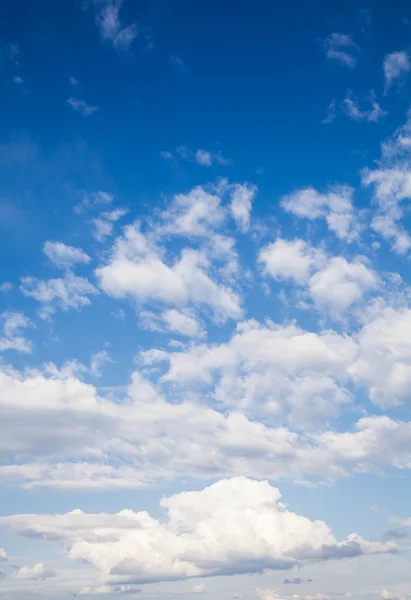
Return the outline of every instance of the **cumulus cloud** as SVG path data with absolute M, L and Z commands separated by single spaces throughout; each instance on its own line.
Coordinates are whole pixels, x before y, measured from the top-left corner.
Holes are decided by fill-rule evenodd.
M 51 569 L 46 568 L 43 563 L 39 562 L 32 567 L 24 566 L 17 569 L 12 575 L 13 579 L 22 581 L 24 580 L 41 581 L 50 578 L 55 577 L 56 573 Z
M 6 551 L 2 548 L 0 548 L 0 561 L 4 561 L 8 560 L 8 557 Z
M 0 523 L 9 525 L 14 532 L 21 535 L 64 542 L 68 555 L 71 559 L 89 562 L 100 570 L 108 585 L 134 584 L 184 579 L 203 576 L 258 572 L 265 569 L 283 570 L 312 561 L 350 558 L 361 555 L 396 552 L 396 546 L 392 543 L 370 542 L 355 534 L 351 534 L 341 541 L 337 541 L 329 527 L 322 521 L 312 521 L 287 509 L 280 501 L 280 492 L 266 481 L 254 481 L 241 476 L 219 481 L 200 491 L 179 493 L 161 500 L 160 505 L 167 515 L 165 523 L 155 519 L 146 512 L 122 511 L 116 514 L 86 514 L 79 510 L 63 515 L 16 515 L 0 518 Z
M 361 300 L 366 292 L 374 290 L 378 287 L 378 277 L 367 265 L 366 258 L 359 256 L 349 263 L 344 257 L 334 257 L 328 258 L 323 251 L 309 246 L 305 241 L 298 239 L 291 241 L 280 239 L 262 249 L 259 256 L 259 262 L 263 264 L 264 272 L 278 280 L 293 280 L 300 285 L 307 286 L 307 293 L 319 308 L 328 308 L 336 315 L 341 314 L 353 304 Z
M 257 187 L 253 185 L 245 183 L 246 184 L 234 184 L 231 188 L 231 204 L 230 206 L 232 215 L 240 230 L 244 232 L 248 231 L 250 224 L 250 216 L 252 207 L 252 203 L 255 198 L 257 191 Z
M 303 240 L 299 239 L 290 241 L 279 238 L 273 243 L 262 248 L 259 255 L 259 261 L 263 266 L 265 272 L 273 277 L 277 279 L 290 279 L 295 281 L 300 284 L 306 284 L 313 272 L 326 262 L 326 258 L 323 252 L 313 248 Z
M 404 76 L 411 70 L 411 64 L 409 56 L 406 51 L 397 51 L 385 56 L 383 66 L 385 81 L 385 87 L 386 91 L 396 82 L 401 81 Z
M 53 264 L 62 269 L 70 269 L 78 263 L 83 264 L 88 264 L 91 259 L 82 249 L 67 245 L 61 242 L 46 241 L 43 247 L 43 252 Z
M 90 296 L 98 295 L 98 290 L 90 282 L 87 278 L 75 276 L 71 271 L 67 271 L 63 278 L 43 280 L 35 277 L 26 277 L 22 279 L 20 289 L 25 296 L 32 298 L 42 305 L 41 316 L 46 318 L 54 313 L 57 307 L 65 311 L 72 309 L 79 310 L 91 303 Z
M 5 311 L 0 315 L 0 319 L 3 324 L 3 333 L 0 337 L 0 351 L 13 350 L 24 353 L 31 353 L 33 347 L 32 342 L 21 335 L 21 330 L 33 326 L 32 321 L 26 317 L 22 312 L 15 312 Z
M 376 207 L 371 224 L 372 228 L 384 238 L 392 243 L 392 249 L 399 254 L 406 254 L 411 249 L 411 239 L 409 233 L 401 223 L 405 213 L 405 203 L 411 199 L 411 170 L 410 161 L 411 139 L 411 119 L 409 114 L 406 123 L 397 129 L 391 137 L 382 144 L 381 161 L 376 169 L 364 169 L 362 173 L 362 184 L 366 187 L 372 187 L 374 203 Z
M 350 186 L 334 186 L 325 193 L 321 193 L 313 188 L 304 188 L 282 198 L 281 203 L 284 210 L 293 214 L 299 218 L 303 218 L 311 220 L 321 219 L 325 219 L 329 229 L 335 233 L 339 238 L 349 241 L 355 239 L 358 235 L 358 224 L 352 202 L 354 191 Z
M 114 228 L 115 223 L 120 220 L 123 216 L 127 214 L 127 209 L 116 209 L 114 210 L 100 213 L 99 217 L 93 219 L 92 221 L 94 228 L 93 232 L 93 236 L 97 241 L 102 242 L 106 238 L 112 236 Z
M 168 264 L 163 260 L 159 251 L 140 230 L 137 224 L 125 227 L 123 236 L 116 241 L 107 264 L 98 268 L 96 274 L 101 287 L 106 293 L 115 298 L 130 298 L 142 303 L 153 302 L 183 308 L 192 305 L 210 308 L 216 320 L 224 321 L 229 318 L 236 319 L 241 318 L 242 314 L 239 295 L 223 283 L 219 283 L 212 279 L 207 272 L 211 266 L 207 256 L 201 251 L 187 248 L 182 251 L 180 257 Z M 192 235 L 203 235 L 208 225 L 221 219 L 218 203 L 214 203 L 215 209 L 210 211 L 210 216 L 198 212 L 186 211 L 174 220 L 171 229 L 176 231 L 191 232 Z M 177 200 L 180 203 L 185 203 L 187 198 Z M 169 228 L 168 223 L 164 227 Z
M 359 49 L 358 45 L 355 43 L 349 35 L 337 33 L 333 33 L 324 40 L 324 50 L 327 58 L 331 60 L 339 62 L 342 65 L 351 68 L 355 67 L 357 60 L 357 56 Z
M 98 111 L 100 109 L 96 106 L 88 105 L 84 100 L 72 97 L 70 97 L 65 103 L 70 106 L 74 111 L 79 113 L 83 116 L 86 117 L 90 116 Z

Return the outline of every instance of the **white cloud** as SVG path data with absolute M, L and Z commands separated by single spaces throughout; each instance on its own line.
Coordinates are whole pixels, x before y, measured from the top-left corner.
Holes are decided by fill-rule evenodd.
M 327 116 L 320 122 L 323 124 L 330 124 L 334 122 L 336 115 L 336 102 L 334 97 L 330 103 L 328 107 Z
M 307 283 L 312 273 L 325 263 L 326 259 L 325 255 L 319 250 L 313 248 L 304 241 L 300 239 L 289 241 L 279 238 L 273 243 L 266 246 L 261 249 L 258 260 L 263 266 L 266 273 L 277 279 L 292 279 L 301 284 Z
M 378 279 L 375 273 L 367 267 L 364 257 L 358 257 L 352 262 L 348 262 L 344 257 L 332 257 L 324 268 L 313 275 L 309 282 L 309 292 L 314 301 L 320 306 L 327 306 L 337 314 L 344 312 L 354 303 L 362 299 L 364 295 L 367 291 L 376 290 L 378 283 Z
M 305 332 L 293 325 L 282 327 L 273 323 L 264 326 L 254 321 L 239 324 L 230 342 L 217 345 L 202 345 L 192 346 L 188 350 L 156 354 L 154 350 L 142 354 L 142 359 L 147 365 L 164 361 L 166 370 L 163 376 L 164 380 L 180 386 L 184 390 L 194 385 L 194 389 L 207 390 L 210 396 L 234 409 L 247 411 L 252 415 L 270 414 L 276 416 L 278 423 L 288 421 L 308 428 L 313 423 L 325 420 L 332 415 L 336 415 L 343 404 L 350 402 L 350 395 L 341 385 L 347 378 L 346 369 L 356 358 L 357 346 L 352 340 L 331 332 L 316 334 Z
M 185 336 L 194 337 L 198 336 L 202 330 L 200 324 L 193 314 L 187 311 L 186 312 L 178 311 L 175 309 L 169 309 L 163 312 L 162 317 L 169 331 L 178 333 Z
M 85 278 L 76 276 L 68 270 L 62 278 L 44 280 L 33 277 L 26 277 L 22 279 L 20 289 L 25 296 L 30 297 L 42 304 L 42 317 L 50 316 L 55 311 L 57 306 L 66 311 L 71 308 L 78 310 L 90 304 L 90 296 L 97 295 L 99 291 Z
M 386 239 L 393 241 L 393 249 L 396 253 L 403 254 L 409 251 L 411 247 L 411 239 L 407 231 L 399 224 L 404 214 L 400 204 L 404 200 L 409 200 L 411 197 L 411 171 L 406 164 L 399 164 L 391 168 L 382 168 L 372 171 L 364 170 L 362 179 L 363 185 L 367 186 L 374 185 L 374 198 L 379 208 L 379 210 L 372 220 L 372 228 Z
M 105 364 L 114 362 L 106 350 L 103 350 L 92 355 L 90 366 L 90 369 L 93 374 L 98 377 L 101 377 L 102 373 L 102 369 Z
M 203 593 L 206 589 L 206 588 L 205 584 L 199 584 L 194 586 L 192 591 L 195 593 Z
M 25 82 L 24 81 L 21 77 L 17 76 L 14 76 L 13 78 L 13 82 L 19 85 L 21 85 Z
M 92 260 L 82 249 L 67 245 L 61 242 L 46 241 L 43 247 L 43 252 L 53 264 L 62 269 L 71 269 L 76 263 L 87 264 Z
M 203 166 L 210 167 L 214 164 L 219 164 L 224 166 L 231 165 L 231 160 L 227 159 L 220 153 L 212 153 L 203 149 L 199 149 L 195 152 L 194 157 L 195 161 L 198 165 Z
M 0 337 L 0 352 L 8 350 L 15 350 L 24 353 L 32 353 L 32 342 L 21 335 L 21 329 L 32 327 L 33 323 L 23 313 L 6 311 L 1 314 L 0 317 L 3 322 L 3 333 Z
M 78 79 L 75 78 L 71 76 L 70 75 L 69 80 L 70 84 L 73 86 L 75 86 L 79 84 L 79 83 Z
M 136 224 L 125 228 L 123 236 L 117 240 L 107 264 L 98 268 L 96 274 L 102 289 L 108 294 L 116 298 L 124 298 L 129 297 L 142 303 L 155 302 L 182 308 L 191 304 L 210 308 L 213 312 L 215 319 L 224 321 L 230 318 L 236 319 L 241 318 L 242 312 L 238 295 L 227 286 L 215 282 L 207 273 L 210 264 L 204 253 L 191 249 L 184 249 L 178 259 L 169 265 L 164 262 L 156 249 L 140 231 Z M 190 210 L 175 219 L 173 228 L 178 232 L 189 232 L 193 235 L 202 235 L 209 223 L 220 220 L 218 204 L 215 200 L 211 218 L 201 211 L 197 211 L 197 201 L 195 205 L 195 211 Z M 177 199 L 179 204 L 193 200 L 185 197 Z
M 92 222 L 94 226 L 93 236 L 97 241 L 101 242 L 107 237 L 112 236 L 114 228 L 114 224 L 124 216 L 128 211 L 125 209 L 114 209 L 116 210 L 101 213 L 98 217 L 93 219 Z
M 11 282 L 7 281 L 6 281 L 0 284 L 0 293 L 8 293 L 13 289 L 13 285 Z
M 281 203 L 284 210 L 293 214 L 298 217 L 313 220 L 322 218 L 326 220 L 329 229 L 335 233 L 339 238 L 349 241 L 355 239 L 358 235 L 358 224 L 352 202 L 354 190 L 348 186 L 335 186 L 325 193 L 321 193 L 313 188 L 304 188 L 282 198 Z
M 262 249 L 259 256 L 259 262 L 263 264 L 266 273 L 279 280 L 291 279 L 300 285 L 307 286 L 307 292 L 318 308 L 328 307 L 335 315 L 343 314 L 352 304 L 361 300 L 366 292 L 374 290 L 378 287 L 378 276 L 367 266 L 365 257 L 357 256 L 352 263 L 340 256 L 328 258 L 320 249 L 313 248 L 301 239 L 290 241 L 279 239 Z
M 383 589 L 380 594 L 380 598 L 383 600 L 405 600 L 405 597 L 402 595 L 387 589 Z
M 138 28 L 134 23 L 123 28 L 119 17 L 119 13 L 123 0 L 104 0 L 104 2 L 100 2 L 101 7 L 97 14 L 96 19 L 103 40 L 111 42 L 117 50 L 126 51 L 130 49 L 134 40 L 138 35 Z
M 351 375 L 359 382 L 367 386 L 371 400 L 376 403 L 385 406 L 400 404 L 411 400 L 411 340 L 408 334 L 411 326 L 411 310 L 386 307 L 380 310 L 378 315 L 365 325 L 356 336 L 360 350 L 358 359 L 350 368 Z
M 88 104 L 83 100 L 74 97 L 70 97 L 66 102 L 75 112 L 79 112 L 84 117 L 90 116 L 98 111 L 100 109 L 96 106 L 93 106 Z
M 351 68 L 355 67 L 357 60 L 357 55 L 359 48 L 357 44 L 353 41 L 349 35 L 337 33 L 333 33 L 324 40 L 324 48 L 327 59 L 334 60 L 345 66 Z
M 396 551 L 395 543 L 370 542 L 355 534 L 351 534 L 342 541 L 337 541 L 329 527 L 322 521 L 312 521 L 289 510 L 280 502 L 280 492 L 266 481 L 254 481 L 241 476 L 217 482 L 201 491 L 180 493 L 161 500 L 160 505 L 167 515 L 167 521 L 160 522 L 145 512 L 122 511 L 116 514 L 86 514 L 79 510 L 63 515 L 17 515 L 0 518 L 0 524 L 8 524 L 17 534 L 64 541 L 69 558 L 89 562 L 99 569 L 109 585 L 133 584 L 183 579 L 203 576 L 258 572 L 264 569 L 284 569 L 315 560 L 341 559 L 367 554 L 388 553 Z
M 56 573 L 52 570 L 45 567 L 44 564 L 39 562 L 32 568 L 25 566 L 18 568 L 12 575 L 13 579 L 18 580 L 26 580 L 41 581 L 50 578 L 55 577 Z
M 397 51 L 385 56 L 383 66 L 385 81 L 385 89 L 388 90 L 392 86 L 393 82 L 400 80 L 411 70 L 411 63 L 407 51 Z
M 240 230 L 244 232 L 248 231 L 250 223 L 250 215 L 253 201 L 255 198 L 257 191 L 257 186 L 245 183 L 243 184 L 234 184 L 230 187 L 231 201 L 231 206 L 230 206 L 232 215 Z
M 0 561 L 7 561 L 8 559 L 8 557 L 6 551 L 2 548 L 0 548 Z
M 388 114 L 387 112 L 382 109 L 376 100 L 375 95 L 372 91 L 370 97 L 371 108 L 367 110 L 361 110 L 357 101 L 350 91 L 343 101 L 342 106 L 346 113 L 351 119 L 359 121 L 363 120 L 377 123 L 382 118 Z

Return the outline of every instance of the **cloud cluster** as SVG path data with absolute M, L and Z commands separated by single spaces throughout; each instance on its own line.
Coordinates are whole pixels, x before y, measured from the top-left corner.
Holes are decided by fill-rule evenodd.
M 392 543 L 370 542 L 355 534 L 351 534 L 341 541 L 337 541 L 329 527 L 323 521 L 312 521 L 287 509 L 280 501 L 280 492 L 266 481 L 255 481 L 241 476 L 219 481 L 200 491 L 184 492 L 163 499 L 160 503 L 168 518 L 164 521 L 156 520 L 146 512 L 122 511 L 116 514 L 86 514 L 79 510 L 63 515 L 16 515 L 0 518 L 0 524 L 7 525 L 18 535 L 63 541 L 71 559 L 89 562 L 99 569 L 108 585 L 137 584 L 209 576 L 259 572 L 266 570 L 283 570 L 312 561 L 350 558 L 361 555 L 396 552 L 396 546 Z M 46 577 L 43 564 L 38 564 L 34 569 L 20 568 L 24 578 Z

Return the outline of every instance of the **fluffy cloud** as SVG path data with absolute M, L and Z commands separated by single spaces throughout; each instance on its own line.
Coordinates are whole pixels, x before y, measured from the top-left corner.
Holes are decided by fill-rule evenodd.
M 47 241 L 43 247 L 43 252 L 53 264 L 62 269 L 71 269 L 76 263 L 84 264 L 88 264 L 91 259 L 82 249 L 70 246 L 60 242 Z
M 158 521 L 145 512 L 122 511 L 116 514 L 86 514 L 79 510 L 63 515 L 16 515 L 9 517 L 0 517 L 0 523 L 9 525 L 13 531 L 21 535 L 64 542 L 70 559 L 88 561 L 100 570 L 109 585 L 133 584 L 183 579 L 203 576 L 258 572 L 264 569 L 281 570 L 315 560 L 340 559 L 363 555 L 396 552 L 396 546 L 392 543 L 370 542 L 355 534 L 351 534 L 341 541 L 337 541 L 329 527 L 323 521 L 312 521 L 289 510 L 280 501 L 280 492 L 266 481 L 254 481 L 241 476 L 219 481 L 200 491 L 184 492 L 164 499 L 159 503 L 168 516 L 165 522 Z
M 7 554 L 3 548 L 0 548 L 0 561 L 4 561 L 8 560 L 8 558 Z
M 163 261 L 157 250 L 135 225 L 126 227 L 123 236 L 117 240 L 108 263 L 95 271 L 101 288 L 108 294 L 116 298 L 131 298 L 141 303 L 156 302 L 182 308 L 192 305 L 206 307 L 212 310 L 215 319 L 224 321 L 229 318 L 236 319 L 241 318 L 242 312 L 238 295 L 230 288 L 213 280 L 207 272 L 211 265 L 206 255 L 200 251 L 186 248 L 182 252 L 180 258 L 170 264 Z M 202 228 L 197 217 L 189 220 L 189 226 L 186 219 L 175 227 Z
M 15 350 L 19 352 L 28 353 L 32 353 L 32 342 L 21 335 L 21 330 L 33 326 L 33 323 L 26 316 L 19 312 L 6 312 L 0 314 L 0 318 L 3 322 L 3 333 L 0 337 L 0 352 L 8 350 Z
M 357 44 L 353 41 L 349 35 L 337 33 L 332 33 L 324 42 L 324 48 L 326 56 L 328 59 L 336 61 L 345 66 L 351 68 L 355 67 L 357 60 L 357 55 L 359 48 Z
M 92 222 L 94 226 L 93 236 L 97 241 L 101 242 L 107 237 L 112 236 L 114 228 L 114 224 L 124 216 L 128 211 L 124 209 L 115 209 L 115 210 L 106 212 L 102 212 L 98 217 L 93 219 Z
M 71 308 L 78 310 L 86 306 L 91 304 L 90 297 L 99 294 L 97 289 L 87 278 L 75 276 L 71 271 L 67 271 L 63 278 L 44 280 L 33 277 L 26 277 L 22 279 L 20 288 L 23 294 L 34 299 L 39 302 L 42 306 L 41 316 L 46 317 L 54 313 L 57 307 L 65 311 Z
M 231 188 L 231 206 L 230 206 L 233 217 L 241 231 L 245 232 L 249 229 L 252 204 L 257 192 L 257 187 L 249 184 L 234 184 Z
M 300 239 L 289 241 L 279 238 L 275 242 L 264 247 L 260 252 L 259 257 L 259 261 L 263 266 L 265 272 L 273 277 L 277 279 L 291 279 L 300 284 L 307 283 L 314 270 L 325 263 L 326 258 L 322 252 L 311 247 L 304 241 Z
M 411 326 L 411 310 L 386 307 L 381 310 L 380 314 L 367 323 L 357 335 L 360 350 L 358 359 L 350 368 L 350 374 L 358 382 L 367 386 L 370 398 L 373 402 L 382 406 L 396 405 L 411 400 L 411 341 L 408 334 Z
M 177 351 L 169 353 L 150 351 L 141 356 L 147 364 L 165 361 L 168 366 L 164 375 L 164 380 L 180 386 L 207 389 L 209 394 L 217 400 L 233 408 L 249 411 L 252 415 L 266 412 L 276 415 L 277 419 L 286 418 L 295 424 L 305 424 L 337 414 L 341 405 L 350 401 L 350 395 L 341 385 L 346 378 L 346 369 L 356 357 L 357 347 L 351 339 L 329 332 L 317 334 L 305 332 L 293 325 L 282 327 L 270 322 L 265 326 L 253 321 L 239 325 L 230 341 L 219 345 L 196 345 L 185 351 Z
M 383 589 L 380 594 L 380 598 L 383 600 L 405 600 L 404 596 L 402 595 L 387 589 Z
M 339 238 L 350 241 L 356 238 L 358 234 L 358 227 L 352 202 L 354 190 L 348 186 L 335 186 L 325 193 L 321 193 L 312 188 L 304 188 L 282 198 L 281 203 L 284 210 L 293 214 L 298 217 L 313 220 L 322 218 L 326 220 L 329 229 L 335 233 Z
M 407 73 L 411 70 L 411 63 L 408 55 L 406 51 L 397 51 L 385 56 L 383 66 L 385 81 L 385 89 L 388 90 L 394 82 L 399 80 Z
M 354 261 L 350 263 L 343 257 L 332 257 L 324 268 L 313 275 L 309 282 L 309 292 L 315 303 L 320 306 L 326 306 L 337 313 L 341 313 L 348 309 L 352 304 L 362 299 L 364 294 L 368 291 L 376 289 L 378 283 L 378 279 L 375 273 L 367 267 L 363 258 L 357 257 Z
M 259 262 L 263 264 L 265 273 L 279 280 L 292 279 L 298 284 L 307 286 L 307 293 L 320 309 L 325 307 L 329 309 L 336 315 L 341 314 L 353 304 L 362 299 L 365 293 L 376 289 L 378 285 L 378 276 L 367 266 L 365 257 L 356 257 L 352 263 L 341 257 L 327 258 L 323 251 L 310 246 L 304 241 L 300 239 L 289 241 L 278 239 L 273 243 L 263 248 L 259 256 Z
M 26 580 L 41 581 L 50 578 L 55 577 L 56 573 L 52 570 L 45 567 L 43 563 L 39 562 L 31 568 L 26 566 L 21 567 L 16 570 L 12 575 L 13 579 L 18 580 Z

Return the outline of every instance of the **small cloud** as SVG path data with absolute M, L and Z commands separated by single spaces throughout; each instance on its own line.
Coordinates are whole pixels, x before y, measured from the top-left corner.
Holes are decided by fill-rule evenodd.
M 106 0 L 103 2 L 98 2 L 95 0 L 94 4 L 101 7 L 96 16 L 96 21 L 100 31 L 101 38 L 112 43 L 114 48 L 121 51 L 126 51 L 130 49 L 133 42 L 139 32 L 135 23 L 125 27 L 122 26 L 119 16 L 119 12 L 122 4 L 122 0 Z
M 102 191 L 93 192 L 84 194 L 83 200 L 73 208 L 75 213 L 80 214 L 85 210 L 99 205 L 104 205 L 113 203 L 114 196 L 108 192 Z
M 25 580 L 42 581 L 46 579 L 51 578 L 56 576 L 56 574 L 53 570 L 45 568 L 44 563 L 37 563 L 34 567 L 30 568 L 26 566 L 18 568 L 12 575 L 13 579 L 18 580 Z
M 264 172 L 264 167 L 262 166 L 258 166 L 256 170 L 256 174 L 258 175 L 262 175 Z
M 307 581 L 300 577 L 294 577 L 290 578 L 286 578 L 283 580 L 283 584 L 287 584 L 296 585 L 306 582 L 304 581 Z
M 353 41 L 349 35 L 337 33 L 333 33 L 327 37 L 323 44 L 326 56 L 328 59 L 336 61 L 345 66 L 351 68 L 355 67 L 357 60 L 356 54 L 359 52 L 359 46 Z
M 90 116 L 99 110 L 98 106 L 93 106 L 89 105 L 83 100 L 78 99 L 71 96 L 66 102 L 73 110 L 81 114 L 85 117 Z
M 8 559 L 8 558 L 7 554 L 3 548 L 0 548 L 0 561 L 7 561 Z
M 103 350 L 92 355 L 90 366 L 90 370 L 94 376 L 98 377 L 102 377 L 102 369 L 105 364 L 114 362 L 106 350 Z
M 7 46 L 7 53 L 9 60 L 15 64 L 15 66 L 19 66 L 18 55 L 19 57 L 19 47 L 17 43 L 12 43 Z
M 328 109 L 327 116 L 320 122 L 323 124 L 330 124 L 335 120 L 336 114 L 336 102 L 334 98 L 330 103 L 328 107 Z
M 25 82 L 24 81 L 21 77 L 17 76 L 14 76 L 13 78 L 13 82 L 17 84 L 17 85 L 21 85 Z
M 81 248 L 72 247 L 61 242 L 47 241 L 43 247 L 43 252 L 53 264 L 59 268 L 66 269 L 70 269 L 77 263 L 88 264 L 91 259 Z
M 13 289 L 13 285 L 11 282 L 7 281 L 0 284 L 0 293 L 8 293 Z
M 220 151 L 216 152 L 211 152 L 201 148 L 195 151 L 193 151 L 185 146 L 180 146 L 175 150 L 180 156 L 183 159 L 189 162 L 195 162 L 198 166 L 210 167 L 216 164 L 227 166 L 232 164 L 231 160 L 224 157 Z M 168 153 L 162 153 L 162 157 L 169 160 L 175 157 L 171 153 L 167 152 Z
M 104 240 L 104 238 L 109 237 L 113 234 L 114 224 L 125 215 L 128 211 L 125 209 L 118 209 L 108 212 L 104 212 L 100 214 L 100 216 L 92 220 L 94 227 L 93 237 L 100 242 Z
M 382 118 L 388 114 L 387 112 L 382 109 L 376 100 L 375 95 L 373 91 L 370 92 L 369 101 L 372 107 L 368 110 L 361 110 L 357 101 L 350 90 L 342 103 L 342 107 L 345 112 L 351 119 L 359 121 L 363 120 L 376 123 Z
M 73 86 L 75 86 L 79 84 L 79 80 L 77 80 L 77 79 L 73 77 L 69 77 L 70 84 Z
M 177 56 L 174 55 L 169 57 L 171 58 L 169 59 L 170 63 L 180 75 L 186 75 L 188 74 L 190 70 L 189 68 L 182 59 Z
M 195 585 L 192 590 L 195 593 L 203 593 L 206 589 L 206 588 L 205 584 L 197 584 L 199 585 Z
M 385 81 L 385 93 L 391 87 L 394 81 L 401 82 L 406 74 L 411 70 L 411 64 L 409 56 L 406 51 L 397 51 L 399 52 L 394 52 L 385 56 L 383 66 Z

